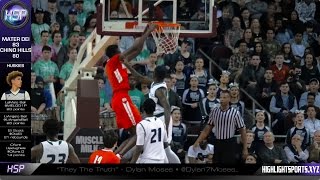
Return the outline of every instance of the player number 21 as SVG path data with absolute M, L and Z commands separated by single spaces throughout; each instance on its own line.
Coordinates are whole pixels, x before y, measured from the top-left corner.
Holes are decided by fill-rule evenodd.
M 151 131 L 153 134 L 151 138 L 151 143 L 155 143 L 157 140 L 155 139 L 158 134 L 158 143 L 159 142 L 161 142 L 161 128 L 158 128 L 158 133 L 156 129 L 152 129 Z

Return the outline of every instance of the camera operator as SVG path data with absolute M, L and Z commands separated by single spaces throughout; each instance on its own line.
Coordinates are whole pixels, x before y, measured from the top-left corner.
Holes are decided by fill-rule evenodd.
M 305 83 L 301 78 L 300 80 L 301 72 L 301 67 L 299 65 L 295 65 L 289 72 L 289 76 L 287 80 L 289 87 L 291 91 L 297 99 L 300 99 L 301 94 L 305 92 L 306 91 L 306 87 Z
M 214 152 L 214 147 L 213 145 L 208 143 L 207 138 L 200 143 L 198 147 L 194 148 L 193 146 L 190 146 L 188 150 L 188 157 L 189 163 L 194 164 L 201 164 L 212 163 L 212 160 Z

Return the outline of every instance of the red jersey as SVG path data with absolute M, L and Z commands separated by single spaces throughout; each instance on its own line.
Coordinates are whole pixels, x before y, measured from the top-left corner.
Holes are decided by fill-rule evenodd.
M 274 65 L 271 66 L 271 70 L 272 70 L 274 76 L 273 78 L 277 83 L 278 84 L 279 84 L 284 81 L 286 81 L 289 75 L 290 68 L 287 65 L 283 64 L 281 69 L 278 69 L 278 68 L 275 63 Z
M 105 149 L 101 149 L 103 150 L 98 150 L 92 153 L 90 156 L 88 163 L 91 164 L 120 164 L 120 158 L 114 154 L 115 153 L 111 150 Z
M 129 81 L 128 76 L 127 69 L 124 64 L 122 64 L 119 58 L 120 54 L 116 54 L 118 55 L 115 55 L 111 58 L 108 61 L 105 68 L 106 73 L 111 86 L 113 91 L 113 94 L 118 91 L 125 90 L 129 91 L 130 89 Z

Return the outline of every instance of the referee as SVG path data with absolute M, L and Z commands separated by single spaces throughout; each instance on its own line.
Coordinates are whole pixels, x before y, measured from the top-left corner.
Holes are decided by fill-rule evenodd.
M 199 142 L 202 142 L 202 140 L 205 140 L 215 126 L 215 135 L 216 139 L 214 141 L 214 157 L 213 162 L 223 164 L 236 164 L 236 154 L 237 144 L 236 139 L 234 136 L 237 129 L 240 131 L 241 137 L 243 144 L 243 148 L 242 152 L 243 158 L 247 158 L 246 157 L 248 153 L 246 139 L 246 130 L 244 122 L 241 116 L 239 111 L 235 109 L 230 107 L 229 103 L 231 98 L 229 90 L 222 90 L 220 96 L 220 102 L 221 106 L 213 109 L 210 114 L 208 123 L 198 138 L 195 142 L 193 146 L 195 148 L 199 146 Z

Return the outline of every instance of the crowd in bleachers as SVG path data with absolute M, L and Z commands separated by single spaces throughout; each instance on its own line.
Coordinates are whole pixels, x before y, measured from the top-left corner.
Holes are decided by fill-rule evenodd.
M 199 134 L 210 113 L 211 109 L 219 106 L 219 91 L 229 89 L 231 93 L 231 107 L 238 109 L 244 118 L 246 109 L 251 103 L 241 93 L 240 88 L 244 89 L 263 106 L 265 110 L 272 114 L 272 127 L 266 127 L 267 120 L 264 111 L 253 112 L 256 122 L 253 127 L 247 127 L 248 142 L 251 154 L 245 162 L 250 163 L 256 162 L 275 163 L 320 162 L 320 94 L 319 90 L 320 70 L 320 0 L 221 0 L 214 2 L 217 6 L 217 36 L 206 39 L 198 39 L 188 38 L 179 40 L 179 47 L 176 53 L 168 55 L 156 55 L 155 46 L 152 36 L 147 40 L 144 48 L 138 57 L 131 62 L 135 69 L 144 75 L 152 78 L 155 67 L 164 64 L 170 72 L 165 79 L 169 90 L 169 102 L 172 107 L 173 127 L 173 141 L 172 148 L 182 160 L 189 162 L 204 162 L 212 157 L 213 149 L 209 143 L 214 141 L 214 135 L 200 146 L 199 153 L 189 148 L 190 143 L 188 134 Z M 56 118 L 60 121 L 64 122 L 64 95 L 60 90 L 70 75 L 80 46 L 96 26 L 96 6 L 99 1 L 93 0 L 33 0 L 32 5 L 32 63 L 31 90 L 32 114 L 47 114 Z M 97 63 L 98 71 L 96 78 L 99 83 L 100 111 L 113 111 L 110 102 L 112 95 L 109 83 L 104 73 L 104 66 L 108 57 L 104 57 Z M 130 77 L 131 89 L 129 93 L 136 106 L 140 108 L 149 91 L 149 84 L 141 84 L 135 77 Z M 197 51 L 200 46 L 225 70 L 221 72 L 208 69 L 209 60 L 204 57 Z M 287 135 L 285 147 L 274 148 L 274 135 L 267 131 L 271 131 L 277 135 Z M 120 38 L 119 47 L 121 51 L 128 49 L 134 41 L 134 37 L 124 36 Z M 115 11 L 115 17 L 120 17 L 121 2 L 117 0 L 113 0 L 118 4 L 119 9 Z M 199 1 L 192 12 L 197 13 L 204 5 Z M 134 1 L 126 1 L 128 7 Z M 195 3 L 190 0 L 185 0 L 185 3 Z M 171 16 L 162 11 L 162 16 Z M 183 3 L 179 8 L 183 12 Z M 125 132 L 121 135 L 125 139 Z

